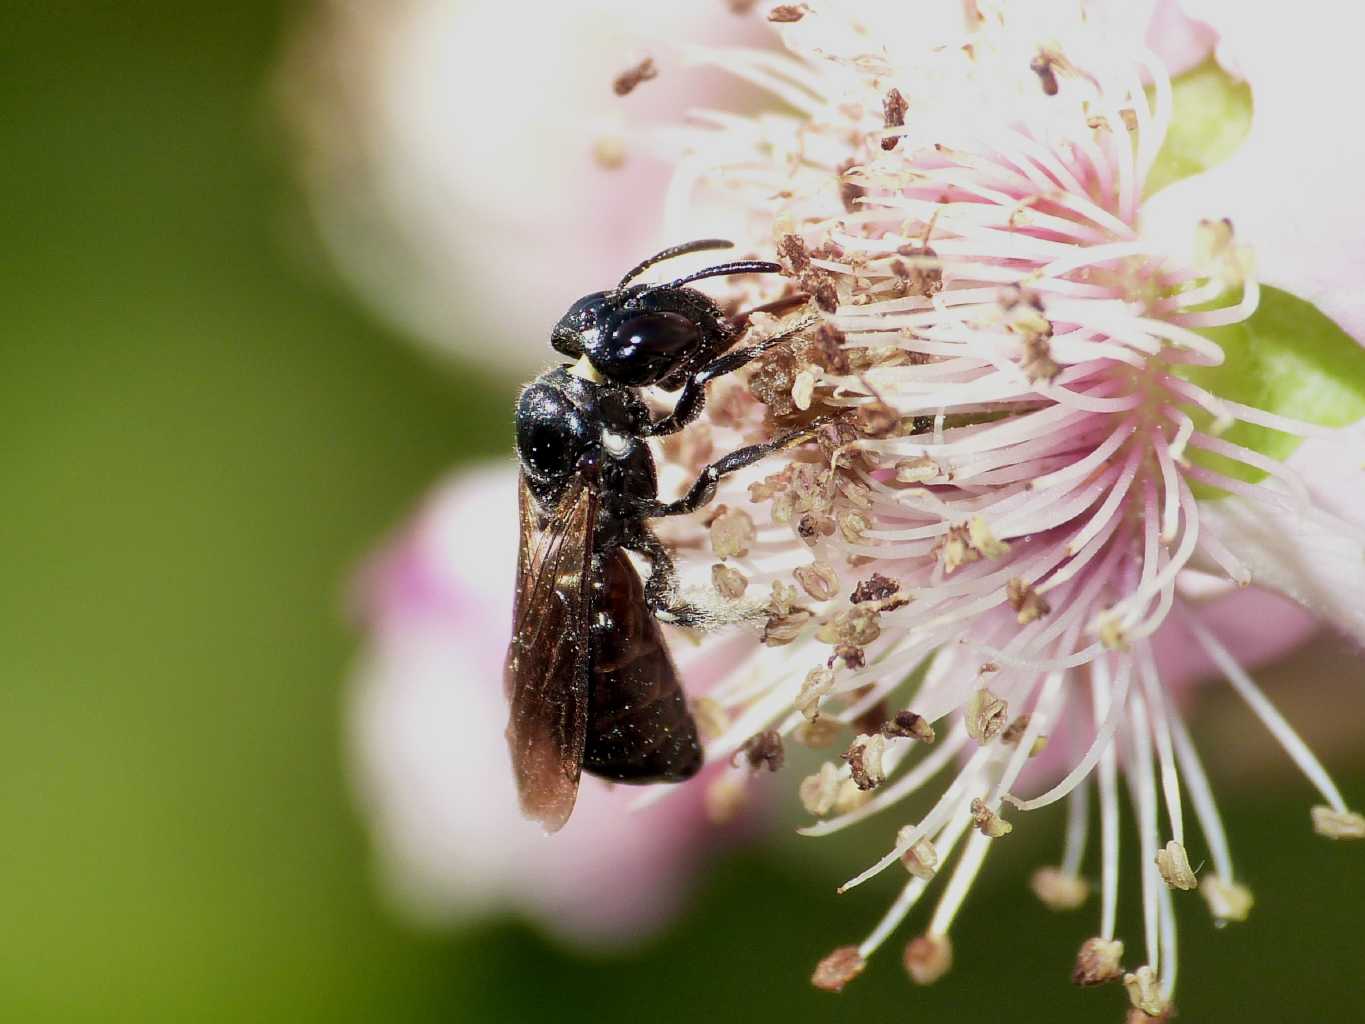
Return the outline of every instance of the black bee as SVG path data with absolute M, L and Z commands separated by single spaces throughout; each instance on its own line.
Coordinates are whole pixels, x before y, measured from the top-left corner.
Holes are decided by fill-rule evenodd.
M 819 424 L 735 451 L 706 467 L 682 498 L 668 503 L 658 498 L 656 467 L 646 439 L 680 432 L 702 412 L 707 382 L 738 369 L 796 332 L 726 352 L 742 332 L 709 297 L 686 285 L 704 278 L 781 271 L 776 262 L 742 261 L 720 264 L 659 285 L 630 284 L 646 268 L 681 254 L 731 247 L 727 241 L 707 239 L 666 249 L 633 268 L 614 289 L 588 295 L 574 303 L 551 332 L 552 348 L 577 362 L 549 369 L 521 392 L 515 416 L 520 464 L 520 542 L 513 633 L 506 660 L 505 687 L 510 706 L 508 739 L 523 812 L 553 833 L 565 824 L 575 804 L 581 770 L 626 783 L 679 782 L 697 773 L 704 759 L 694 723 L 656 618 L 687 625 L 703 624 L 703 612 L 679 598 L 677 575 L 668 550 L 648 526 L 649 519 L 693 513 L 712 499 L 719 479 L 811 434 Z M 638 393 L 646 385 L 680 392 L 672 412 L 654 420 Z M 625 553 L 637 552 L 652 568 L 644 584 Z

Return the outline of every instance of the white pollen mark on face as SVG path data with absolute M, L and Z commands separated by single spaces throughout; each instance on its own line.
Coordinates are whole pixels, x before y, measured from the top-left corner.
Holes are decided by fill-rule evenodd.
M 626 436 L 604 428 L 601 435 L 602 448 L 610 455 L 618 458 L 625 455 L 629 449 L 629 438 Z
M 603 379 L 601 375 L 591 363 L 586 355 L 581 355 L 578 360 L 569 370 L 570 374 L 593 383 L 601 383 Z M 580 336 L 586 339 L 589 334 L 596 334 L 592 332 L 583 332 Z

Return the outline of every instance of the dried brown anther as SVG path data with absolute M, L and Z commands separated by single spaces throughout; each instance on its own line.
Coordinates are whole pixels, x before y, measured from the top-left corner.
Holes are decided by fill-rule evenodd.
M 1072 975 L 1073 984 L 1085 987 L 1106 983 L 1117 979 L 1124 973 L 1121 964 L 1124 947 L 1122 941 L 1095 937 L 1085 941 L 1080 948 Z
M 901 416 L 886 403 L 875 400 L 857 406 L 856 415 L 857 428 L 865 437 L 882 438 L 893 435 L 900 426 Z
M 824 991 L 840 992 L 846 984 L 862 973 L 866 965 L 856 946 L 849 945 L 836 949 L 820 961 L 812 975 L 811 982 L 813 986 Z
M 812 267 L 800 275 L 799 282 L 802 288 L 810 294 L 817 307 L 825 313 L 832 314 L 837 311 L 839 303 L 838 293 L 833 276 L 829 272 Z
M 881 734 L 888 738 L 912 738 L 925 743 L 933 743 L 936 737 L 932 726 L 921 716 L 909 710 L 903 710 L 898 712 L 887 722 L 881 726 Z
M 827 367 L 832 372 L 838 374 L 847 374 L 850 368 L 848 358 L 843 348 L 847 336 L 832 324 L 824 323 L 816 330 L 815 339 L 819 345 Z
M 964 716 L 967 732 L 970 738 L 982 745 L 991 741 L 1007 725 L 1008 703 L 994 694 L 988 689 L 984 687 L 973 692 L 964 708 Z
M 886 739 L 879 734 L 857 736 L 843 756 L 848 763 L 851 776 L 858 789 L 866 791 L 874 788 L 884 781 L 885 776 L 882 760 L 886 747 Z
M 974 826 L 984 835 L 991 839 L 1001 838 L 1011 833 L 1013 829 L 1012 825 L 993 810 L 980 798 L 972 799 L 970 810 Z
M 853 644 L 842 643 L 836 645 L 834 652 L 827 661 L 827 666 L 831 668 L 836 660 L 841 660 L 845 666 L 851 669 L 863 668 L 865 664 L 865 651 L 860 647 Z
M 872 601 L 879 601 L 891 596 L 899 591 L 901 585 L 895 580 L 875 573 L 866 580 L 859 582 L 850 598 L 851 604 L 859 604 Z
M 728 600 L 736 600 L 742 597 L 748 585 L 748 579 L 743 574 L 731 567 L 716 562 L 711 568 L 712 583 L 714 588 L 720 595 Z
M 799 275 L 811 267 L 811 260 L 804 241 L 801 236 L 794 234 L 785 234 L 777 245 L 779 257 L 789 270 L 792 275 Z
M 1054 68 L 1054 57 L 1046 52 L 1041 52 L 1030 61 L 1030 69 L 1038 76 L 1044 93 L 1049 96 L 1056 96 L 1059 90 L 1059 86 Z
M 840 177 L 840 197 L 846 212 L 852 213 L 857 211 L 860 207 L 859 200 L 866 195 L 866 189 L 861 185 L 848 180 L 847 173 L 856 166 L 856 162 L 851 158 L 837 166 L 836 170 Z
M 898 262 L 902 269 L 898 271 L 894 262 L 891 270 L 905 281 L 906 294 L 927 297 L 931 297 L 939 293 L 943 287 L 943 271 L 941 261 L 936 251 L 930 246 L 907 245 L 898 246 L 896 251 L 899 255 L 910 258 L 909 264 Z
M 905 126 L 905 115 L 908 109 L 908 102 L 902 93 L 897 89 L 893 87 L 886 94 L 883 100 L 883 113 L 885 127 L 889 129 Z M 898 145 L 899 135 L 881 139 L 881 148 L 885 151 L 891 151 Z
M 838 593 L 839 581 L 837 573 L 828 563 L 818 561 L 806 566 L 799 567 L 793 571 L 793 575 L 808 595 L 813 599 L 819 601 L 829 600 Z
M 646 57 L 637 64 L 620 73 L 613 81 L 613 92 L 619 96 L 625 96 L 629 94 L 642 82 L 656 78 L 658 73 L 657 68 L 652 58 Z
M 749 737 L 731 757 L 731 766 L 737 766 L 741 758 L 747 761 L 748 767 L 756 772 L 765 767 L 771 772 L 775 772 L 781 768 L 785 757 L 784 747 L 781 735 L 775 730 L 766 730 Z
M 1051 606 L 1036 590 L 1032 585 L 1021 578 L 1015 577 L 1007 582 L 1006 592 L 1009 603 L 1017 614 L 1017 620 L 1020 625 L 1025 625 L 1051 612 Z
M 712 548 L 717 557 L 723 560 L 728 558 L 747 554 L 756 537 L 755 525 L 751 517 L 742 509 L 728 510 L 714 518 L 710 525 L 710 538 Z
M 1025 713 L 1012 720 L 1001 734 L 1001 743 L 1011 746 L 1017 745 L 1022 738 L 1031 720 L 1031 714 Z

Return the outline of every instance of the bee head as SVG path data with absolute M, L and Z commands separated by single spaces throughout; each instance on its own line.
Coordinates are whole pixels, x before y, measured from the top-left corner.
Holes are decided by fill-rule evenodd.
M 584 355 L 606 380 L 628 387 L 659 386 L 667 390 L 681 389 L 690 375 L 730 346 L 738 332 L 711 298 L 685 285 L 704 278 L 743 273 L 779 273 L 779 264 L 759 261 L 739 261 L 703 269 L 669 283 L 656 285 L 629 285 L 630 280 L 657 262 L 686 253 L 731 246 L 729 242 L 707 239 L 662 251 L 631 270 L 614 290 L 592 293 L 574 302 L 552 331 L 551 342 L 553 349 L 573 359 Z

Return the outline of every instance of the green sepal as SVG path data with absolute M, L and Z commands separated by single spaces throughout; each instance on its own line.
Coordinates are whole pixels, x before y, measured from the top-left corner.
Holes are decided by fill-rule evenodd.
M 1184 366 L 1178 374 L 1218 397 L 1319 426 L 1343 427 L 1365 417 L 1365 349 L 1313 304 L 1279 289 L 1263 285 L 1256 313 L 1243 323 L 1199 331 L 1222 347 L 1226 361 L 1217 367 Z M 1239 421 L 1220 435 L 1224 440 L 1283 461 L 1300 445 L 1300 437 Z M 1221 456 L 1192 448 L 1187 451 L 1190 461 L 1233 478 L 1253 483 L 1265 478 L 1265 472 Z M 1224 496 L 1225 492 L 1197 484 L 1194 492 L 1201 498 Z M 1199 430 L 1209 431 L 1212 418 L 1201 411 L 1195 418 Z
M 1145 193 L 1149 196 L 1172 183 L 1204 171 L 1228 158 L 1244 140 L 1250 128 L 1252 112 L 1252 99 L 1249 85 L 1233 77 L 1211 59 L 1172 80 L 1173 106 L 1171 122 L 1166 137 L 1146 180 Z

